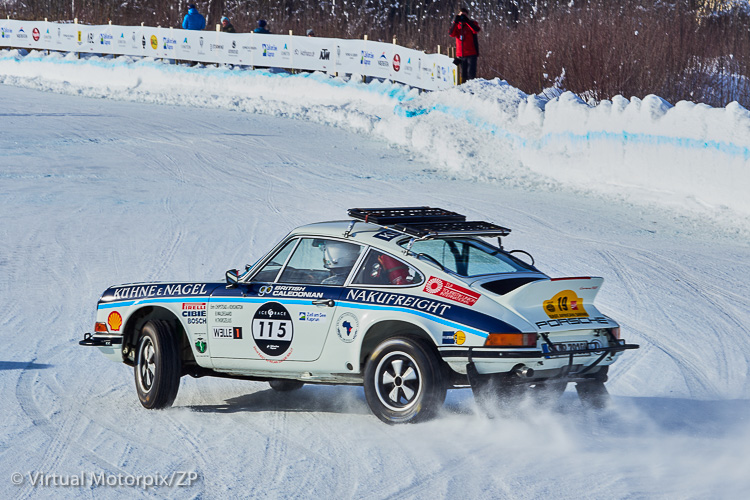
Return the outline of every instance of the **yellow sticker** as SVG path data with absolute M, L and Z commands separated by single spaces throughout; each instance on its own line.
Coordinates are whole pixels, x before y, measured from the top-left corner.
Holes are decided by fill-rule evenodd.
M 122 324 L 122 316 L 116 311 L 114 311 L 109 314 L 107 321 L 109 326 L 112 331 L 119 331 Z
M 158 40 L 156 36 L 154 35 L 152 35 L 150 39 L 150 41 L 152 49 L 156 50 L 158 47 Z
M 462 331 L 456 331 L 454 335 L 454 338 L 455 344 L 460 345 L 464 344 L 466 337 L 465 333 Z
M 565 290 L 556 294 L 549 300 L 544 301 L 543 306 L 545 312 L 550 319 L 588 317 L 588 313 L 584 310 L 583 300 L 577 296 L 575 292 L 571 290 Z

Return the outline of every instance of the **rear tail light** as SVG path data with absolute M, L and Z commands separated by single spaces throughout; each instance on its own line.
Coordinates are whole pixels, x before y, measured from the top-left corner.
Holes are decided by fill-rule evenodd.
M 95 329 L 94 329 L 96 333 L 109 333 L 107 327 L 106 323 L 102 322 L 96 322 L 95 325 Z
M 618 340 L 621 338 L 620 335 L 620 327 L 610 328 L 610 332 L 613 337 Z
M 536 347 L 537 337 L 537 333 L 490 333 L 486 340 L 484 345 L 490 347 Z

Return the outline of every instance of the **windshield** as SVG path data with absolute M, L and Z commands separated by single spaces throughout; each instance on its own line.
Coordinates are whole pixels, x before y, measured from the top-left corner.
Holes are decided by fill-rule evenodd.
M 529 271 L 536 271 L 532 267 L 513 258 L 496 247 L 479 240 L 464 238 L 444 238 L 418 241 L 414 241 L 411 249 L 413 253 L 418 255 L 422 254 L 422 258 L 428 261 L 433 260 L 441 264 L 444 268 L 461 276 L 468 277 L 487 274 L 509 273 Z M 406 247 L 407 241 L 401 244 Z

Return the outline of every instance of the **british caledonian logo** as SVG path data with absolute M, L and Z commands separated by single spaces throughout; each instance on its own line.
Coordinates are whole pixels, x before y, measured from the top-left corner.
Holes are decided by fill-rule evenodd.
M 444 298 L 467 305 L 473 306 L 480 296 L 480 294 L 450 282 L 434 277 L 430 277 L 422 291 Z
M 589 316 L 583 306 L 583 300 L 577 296 L 575 292 L 571 290 L 565 290 L 556 294 L 550 299 L 543 302 L 543 308 L 550 319 L 570 318 L 584 318 Z
M 112 331 L 119 331 L 122 324 L 122 317 L 119 312 L 113 310 L 108 316 L 107 322 L 109 326 Z

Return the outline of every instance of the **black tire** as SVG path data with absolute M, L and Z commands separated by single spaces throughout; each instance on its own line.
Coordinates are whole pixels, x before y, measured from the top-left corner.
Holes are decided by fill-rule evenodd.
M 297 390 L 303 387 L 304 383 L 296 380 L 280 379 L 269 380 L 269 384 L 272 389 L 279 392 L 287 392 Z
M 134 370 L 136 388 L 140 402 L 146 409 L 159 409 L 171 406 L 177 394 L 179 388 L 181 372 L 181 363 L 179 355 L 177 336 L 169 323 L 161 320 L 151 320 L 143 326 L 137 347 Z
M 445 400 L 447 389 L 439 361 L 430 349 L 419 341 L 402 337 L 394 337 L 381 342 L 367 360 L 364 377 L 364 387 L 366 399 L 371 410 L 379 419 L 388 424 L 413 423 L 426 420 L 435 416 Z
M 592 381 L 578 382 L 575 386 L 582 404 L 586 409 L 598 410 L 606 408 L 610 403 L 610 396 L 602 380 L 590 380 Z

